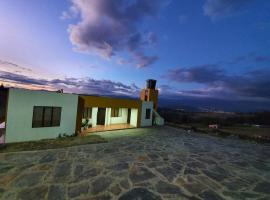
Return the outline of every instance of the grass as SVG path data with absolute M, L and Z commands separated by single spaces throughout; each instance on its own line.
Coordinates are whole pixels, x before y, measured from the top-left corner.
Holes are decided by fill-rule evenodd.
M 192 129 L 192 127 L 196 129 L 195 131 L 197 131 L 202 133 L 211 134 L 217 135 L 228 136 L 232 135 L 237 136 L 242 139 L 252 139 L 257 140 L 270 141 L 270 128 L 264 127 L 258 127 L 241 125 L 229 126 L 220 127 L 219 129 L 215 130 L 209 129 L 206 125 L 200 124 L 182 124 L 168 123 L 168 125 L 178 127 L 183 129 L 188 130 Z
M 225 132 L 233 134 L 234 133 L 238 133 L 240 135 L 244 135 L 252 137 L 260 136 L 261 137 L 269 137 L 270 139 L 270 129 L 268 128 L 261 127 L 245 126 L 231 126 L 227 127 L 222 127 L 220 130 Z
M 68 147 L 80 145 L 93 144 L 101 143 L 105 143 L 108 141 L 98 135 L 89 135 L 91 136 L 79 137 L 80 136 L 74 137 L 69 137 L 53 139 L 47 139 L 36 141 L 13 143 L 6 144 L 5 148 L 0 149 L 0 153 L 10 152 L 27 151 L 41 150 L 50 149 L 54 149 Z

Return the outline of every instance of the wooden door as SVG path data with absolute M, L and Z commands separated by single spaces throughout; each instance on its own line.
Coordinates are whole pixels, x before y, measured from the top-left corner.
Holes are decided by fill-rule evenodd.
M 105 125 L 105 120 L 106 108 L 98 108 L 97 119 L 97 125 Z

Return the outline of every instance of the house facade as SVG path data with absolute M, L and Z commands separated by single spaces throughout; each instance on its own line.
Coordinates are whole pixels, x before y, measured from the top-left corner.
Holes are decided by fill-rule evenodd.
M 21 89 L 10 88 L 8 93 L 7 111 L 5 129 L 5 143 L 37 140 L 51 138 L 56 138 L 60 134 L 64 134 L 70 135 L 74 133 L 76 122 L 76 116 L 78 100 L 77 95 L 43 91 L 36 91 Z
M 86 134 L 97 131 L 152 126 L 154 121 L 154 104 L 155 102 L 143 99 L 136 100 L 94 96 L 87 95 L 69 94 L 60 92 L 36 91 L 23 89 L 9 88 L 0 91 L 3 104 L 1 106 L 1 119 L 0 123 L 2 125 L 0 138 L 6 143 L 29 141 L 44 139 L 55 138 L 61 135 L 71 135 L 75 133 Z

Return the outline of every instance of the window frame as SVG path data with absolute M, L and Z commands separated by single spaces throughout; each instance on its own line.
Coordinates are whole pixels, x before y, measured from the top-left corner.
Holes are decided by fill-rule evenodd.
M 32 128 L 37 128 L 54 127 L 58 127 L 62 124 L 61 123 L 62 107 L 54 106 L 35 106 L 33 107 L 32 124 Z M 35 113 L 35 108 L 42 108 L 41 125 L 35 125 L 35 119 L 34 121 Z M 49 124 L 46 124 L 45 126 L 45 119 L 44 121 L 45 114 L 45 110 L 47 109 L 51 109 Z M 55 112 L 53 112 L 57 109 L 59 109 L 60 110 L 59 115 L 57 122 L 56 124 L 54 121 L 54 116 Z
M 83 113 L 83 119 L 91 119 L 92 117 L 92 107 L 85 107 Z
M 111 108 L 111 117 L 113 118 L 122 117 L 122 109 L 120 108 Z

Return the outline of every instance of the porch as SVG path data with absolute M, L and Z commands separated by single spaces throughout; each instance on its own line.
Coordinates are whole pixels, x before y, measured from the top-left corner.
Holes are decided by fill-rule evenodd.
M 97 132 L 107 131 L 112 130 L 116 130 L 127 129 L 136 128 L 136 127 L 126 123 L 122 123 L 124 124 L 119 124 L 103 125 L 98 125 L 94 127 L 91 127 L 87 129 L 82 131 L 81 134 L 81 136 L 86 136 L 92 133 Z
M 89 107 L 85 107 L 84 110 L 83 114 L 82 119 L 81 135 L 88 135 L 89 133 L 105 131 L 112 130 L 135 128 L 137 127 L 138 115 L 138 109 L 134 108 L 115 108 Z

